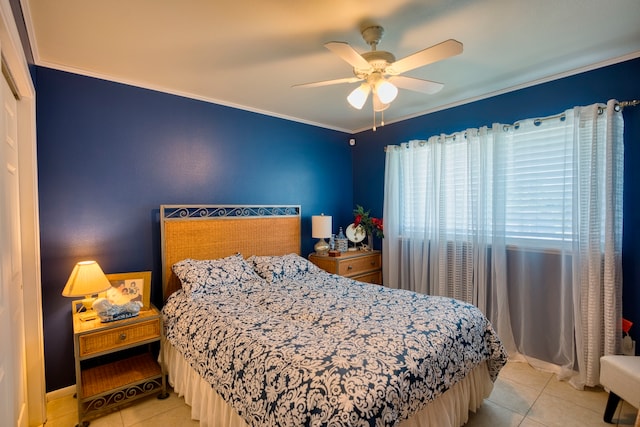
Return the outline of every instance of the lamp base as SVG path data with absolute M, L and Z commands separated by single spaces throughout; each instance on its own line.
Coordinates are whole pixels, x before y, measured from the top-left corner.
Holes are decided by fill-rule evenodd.
M 96 298 L 88 294 L 83 300 L 79 301 L 82 305 L 77 312 L 78 318 L 82 321 L 88 321 L 93 320 L 97 318 L 97 312 L 93 309 L 92 305 Z
M 89 321 L 94 320 L 97 318 L 97 314 L 93 309 L 91 310 L 79 313 L 78 314 L 79 319 L 82 321 Z
M 314 250 L 317 255 L 323 256 L 327 256 L 330 247 L 328 242 L 325 241 L 322 237 L 314 246 Z

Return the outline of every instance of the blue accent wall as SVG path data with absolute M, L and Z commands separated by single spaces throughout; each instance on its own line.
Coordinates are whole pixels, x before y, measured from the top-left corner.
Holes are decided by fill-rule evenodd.
M 351 223 L 352 185 L 351 158 L 348 134 L 158 92 L 36 66 L 39 193 L 46 381 L 49 392 L 75 383 L 70 299 L 60 295 L 75 262 L 85 259 L 96 259 L 106 273 L 152 270 L 152 299 L 159 307 L 161 300 L 159 229 L 159 205 L 164 204 L 300 204 L 302 211 L 302 255 L 312 252 L 310 215 L 323 213 L 334 216 L 334 225 Z
M 456 107 L 378 128 L 375 132 L 369 130 L 354 135 L 357 144 L 353 149 L 354 203 L 370 208 L 374 216 L 382 216 L 383 202 L 385 147 L 415 139 L 424 139 L 441 133 L 448 134 L 470 128 L 499 123 L 512 123 L 520 119 L 553 115 L 575 106 L 591 104 L 616 99 L 620 101 L 640 99 L 640 58 L 628 61 Z M 640 166 L 640 106 L 624 109 L 625 130 L 624 216 L 623 233 L 623 316 L 635 323 L 630 332 L 637 344 L 635 351 L 640 352 Z

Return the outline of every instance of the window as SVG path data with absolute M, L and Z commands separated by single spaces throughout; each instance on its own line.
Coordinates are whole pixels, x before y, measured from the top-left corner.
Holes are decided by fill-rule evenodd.
M 515 130 L 506 134 L 504 147 L 505 151 L 504 168 L 505 233 L 508 241 L 521 240 L 530 242 L 534 240 L 552 242 L 571 241 L 572 235 L 573 171 L 574 163 L 572 139 L 565 136 L 566 125 L 560 120 L 551 120 L 542 125 L 534 121 L 528 121 Z
M 572 205 L 574 173 L 574 163 L 572 138 L 566 138 L 567 120 L 562 116 L 546 121 L 542 126 L 539 120 L 524 121 L 497 136 L 491 129 L 484 128 L 478 132 L 458 133 L 444 137 L 434 137 L 427 141 L 413 141 L 414 149 L 404 151 L 402 163 L 402 235 L 406 237 L 437 234 L 453 240 L 459 235 L 481 232 L 491 235 L 496 221 L 500 221 L 507 243 L 519 245 L 558 247 L 572 239 Z M 435 216 L 432 209 L 438 209 Z

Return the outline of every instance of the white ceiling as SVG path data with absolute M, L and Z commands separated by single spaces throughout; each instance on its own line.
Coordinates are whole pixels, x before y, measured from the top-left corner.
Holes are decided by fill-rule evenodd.
M 640 56 L 640 0 L 224 0 L 21 0 L 36 65 L 43 66 L 106 79 L 349 132 L 355 132 L 372 127 L 373 114 L 369 103 L 360 111 L 347 105 L 346 97 L 357 83 L 311 88 L 291 88 L 296 84 L 353 76 L 351 66 L 322 46 L 327 41 L 346 41 L 360 53 L 370 50 L 359 33 L 360 22 L 372 19 L 384 27 L 385 34 L 377 49 L 391 51 L 398 59 L 450 38 L 463 42 L 464 50 L 460 55 L 410 71 L 404 75 L 445 83 L 444 89 L 433 96 L 402 90 L 384 115 L 385 122 L 389 123 L 549 80 Z

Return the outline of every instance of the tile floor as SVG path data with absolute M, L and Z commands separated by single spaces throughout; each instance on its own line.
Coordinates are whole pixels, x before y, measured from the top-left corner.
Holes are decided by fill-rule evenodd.
M 604 422 L 602 418 L 608 395 L 603 389 L 593 389 L 586 391 L 577 391 L 564 382 L 557 381 L 554 375 L 537 371 L 525 364 L 509 362 L 501 372 L 491 395 L 476 413 L 471 415 L 466 427 L 553 427 L 568 427 L 613 426 Z M 190 420 L 190 408 L 174 392 L 166 401 L 148 397 L 122 409 L 91 421 L 91 427 L 129 427 L 198 426 L 198 422 Z M 71 395 L 53 400 L 48 403 L 48 420 L 45 427 L 73 427 L 77 422 L 76 401 Z M 638 411 L 624 401 L 614 416 L 614 425 L 625 426 L 633 426 Z

